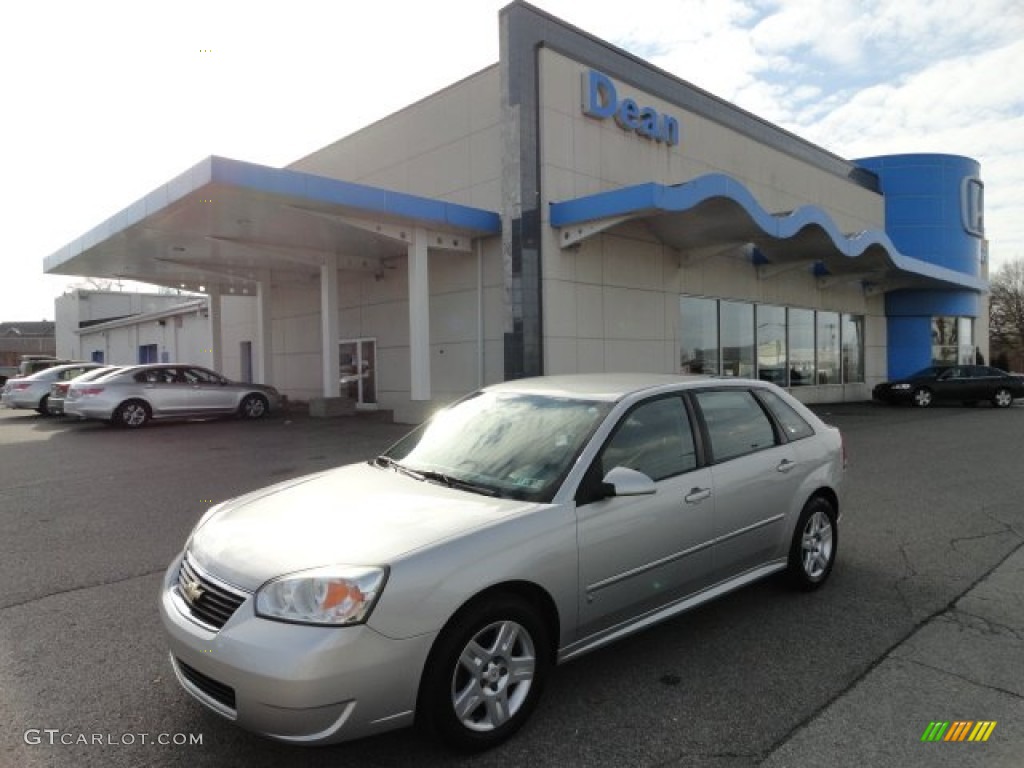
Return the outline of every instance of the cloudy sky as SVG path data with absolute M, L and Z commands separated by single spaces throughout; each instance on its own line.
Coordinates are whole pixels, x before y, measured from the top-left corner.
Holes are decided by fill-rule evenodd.
M 280 167 L 498 60 L 497 11 L 507 0 L 290 0 L 286 3 L 260 0 L 53 0 L 4 4 L 0 10 L 0 153 L 3 250 L 0 254 L 0 321 L 53 319 L 53 299 L 65 290 L 68 279 L 42 275 L 42 259 L 210 154 Z M 1024 73 L 1024 0 L 646 0 L 641 4 L 610 0 L 536 0 L 535 5 L 623 48 L 692 83 L 847 158 L 906 152 L 965 154 L 980 160 L 986 189 L 986 221 L 992 268 L 1024 255 Z

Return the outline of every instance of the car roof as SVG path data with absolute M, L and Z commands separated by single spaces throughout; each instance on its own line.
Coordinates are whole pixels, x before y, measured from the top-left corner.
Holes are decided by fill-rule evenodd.
M 49 375 L 71 369 L 82 367 L 92 368 L 99 367 L 99 364 L 87 361 L 81 361 L 51 367 L 37 371 L 30 375 L 23 377 L 27 379 L 40 378 L 45 378 Z
M 536 394 L 608 401 L 614 402 L 636 393 L 689 385 L 737 383 L 761 385 L 765 383 L 747 379 L 725 378 L 703 375 L 637 373 L 589 373 L 546 376 L 513 380 L 484 387 L 486 391 L 531 394 Z

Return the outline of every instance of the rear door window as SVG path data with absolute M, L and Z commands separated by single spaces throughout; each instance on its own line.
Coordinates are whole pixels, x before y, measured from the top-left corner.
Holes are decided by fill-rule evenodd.
M 714 462 L 721 462 L 768 448 L 776 444 L 775 432 L 770 419 L 750 391 L 743 389 L 697 391 L 694 398 L 700 410 L 707 430 Z

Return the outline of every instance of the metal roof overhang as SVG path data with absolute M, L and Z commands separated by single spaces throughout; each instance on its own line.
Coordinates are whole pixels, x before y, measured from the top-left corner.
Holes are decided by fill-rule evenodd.
M 468 251 L 474 238 L 499 234 L 501 218 L 493 212 L 309 174 L 211 156 L 45 259 L 44 273 L 127 279 L 176 288 L 253 295 L 260 279 L 276 282 L 313 279 L 331 254 L 337 255 L 339 269 L 382 272 L 392 260 L 406 255 L 415 228 L 426 230 L 430 249 Z
M 907 289 L 988 291 L 988 281 L 901 254 L 884 232 L 874 230 L 848 235 L 841 232 L 828 214 L 818 206 L 805 206 L 791 212 L 769 213 L 742 184 L 723 174 L 710 174 L 681 185 L 643 184 L 551 204 L 551 225 L 557 228 L 560 247 L 571 247 L 592 236 L 630 222 L 641 222 L 664 244 L 679 251 L 684 264 L 739 251 L 747 254 L 761 277 L 767 279 L 796 269 L 812 270 L 822 288 L 859 281 L 868 294 Z

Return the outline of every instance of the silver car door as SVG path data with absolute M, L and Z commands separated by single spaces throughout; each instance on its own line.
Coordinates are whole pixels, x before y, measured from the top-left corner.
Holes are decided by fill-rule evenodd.
M 178 415 L 187 410 L 189 403 L 189 390 L 177 369 L 172 367 L 161 367 L 142 370 L 135 374 L 134 378 L 141 395 L 150 405 L 155 417 Z
M 236 408 L 239 394 L 236 389 L 227 385 L 224 379 L 211 371 L 202 368 L 191 367 L 183 369 L 185 376 L 189 383 L 191 398 L 190 409 L 197 414 L 217 412 L 231 412 Z
M 794 447 L 778 434 L 769 416 L 749 390 L 732 388 L 698 392 L 694 394 L 709 440 L 715 496 L 715 515 L 714 580 L 718 582 L 784 557 L 786 550 L 786 522 L 801 482 L 811 469 L 810 463 L 800 460 Z
M 614 467 L 628 467 L 653 478 L 656 492 L 648 495 L 601 498 L 577 497 L 581 595 L 580 604 L 580 637 L 596 634 L 707 586 L 710 573 L 714 502 L 710 469 L 699 467 L 690 419 L 681 396 L 648 400 L 625 414 L 588 473 L 591 482 L 599 481 Z

